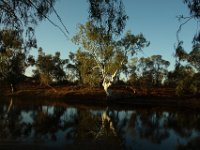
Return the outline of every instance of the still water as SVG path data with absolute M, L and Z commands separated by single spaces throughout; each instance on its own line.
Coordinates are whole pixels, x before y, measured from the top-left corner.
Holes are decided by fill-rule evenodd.
M 82 105 L 69 105 L 55 102 L 47 103 L 39 103 L 15 100 L 10 100 L 0 101 L 0 149 L 80 149 L 106 149 L 145 150 L 149 149 L 153 150 L 200 149 L 200 111 L 196 110 L 179 108 L 147 107 L 143 106 L 132 106 L 124 108 L 108 106 L 102 107 L 98 107 Z

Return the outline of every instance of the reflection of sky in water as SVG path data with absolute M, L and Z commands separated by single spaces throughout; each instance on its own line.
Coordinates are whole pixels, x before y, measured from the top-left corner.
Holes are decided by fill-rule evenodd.
M 7 107 L 9 106 L 4 105 L 3 108 L 4 113 L 8 108 Z
M 159 143 L 155 143 L 150 140 L 146 138 L 138 136 L 142 133 L 139 133 L 140 128 L 141 129 L 145 131 L 145 126 L 143 126 L 142 122 L 139 117 L 134 127 L 130 127 L 127 122 L 123 129 L 123 134 L 124 142 L 126 149 L 130 149 L 145 150 L 149 149 L 158 150 L 162 149 L 163 150 L 167 150 L 176 149 L 177 144 L 181 144 L 183 145 L 187 144 L 187 142 L 196 137 L 199 136 L 199 132 L 193 130 L 192 132 L 191 130 L 191 135 L 188 137 L 182 137 L 175 132 L 174 130 L 168 129 L 167 130 L 169 137 L 168 137 L 164 139 Z M 168 112 L 163 112 L 162 116 L 159 120 L 158 127 L 158 129 L 156 129 L 156 132 L 165 132 L 164 125 L 165 122 L 168 116 Z M 156 118 L 156 114 L 155 113 L 150 117 L 151 122 L 154 122 Z M 133 111 L 132 113 L 130 110 L 129 115 L 131 115 L 136 112 Z M 122 112 L 121 116 L 125 116 L 126 113 Z M 119 118 L 122 120 L 123 117 Z M 126 117 L 129 118 L 131 117 Z
M 25 111 L 27 112 L 23 111 L 21 112 L 22 122 L 28 124 L 28 123 L 32 124 L 33 123 L 33 119 L 31 115 L 32 115 L 32 111 L 27 111 L 29 112 Z
M 91 111 L 90 109 L 90 112 L 92 116 L 96 116 L 101 117 L 101 116 L 103 113 L 104 111 L 105 113 L 106 109 L 102 110 L 96 110 L 92 109 Z
M 192 134 L 186 137 L 182 137 L 172 126 L 168 126 L 170 117 L 170 113 L 166 111 L 160 112 L 152 111 L 149 113 L 144 110 L 138 111 L 137 109 L 125 111 L 126 110 L 111 110 L 110 108 L 96 109 L 79 109 L 72 107 L 62 108 L 51 106 L 43 106 L 38 109 L 37 108 L 33 109 L 23 108 L 15 106 L 13 110 L 12 107 L 10 111 L 11 115 L 15 111 L 20 111 L 19 119 L 15 119 L 20 121 L 15 123 L 18 125 L 13 125 L 13 127 L 21 126 L 20 132 L 26 133 L 26 129 L 29 134 L 25 135 L 20 135 L 16 140 L 21 142 L 47 145 L 47 146 L 59 148 L 60 147 L 67 147 L 68 144 L 73 144 L 75 136 L 76 128 L 81 125 L 77 123 L 78 115 L 84 111 L 88 111 L 91 116 L 96 116 L 100 122 L 101 116 L 106 110 L 111 118 L 115 129 L 122 139 L 126 149 L 136 149 L 141 150 L 152 149 L 156 150 L 160 149 L 165 150 L 172 149 L 176 149 L 177 144 L 186 144 L 192 139 L 200 135 L 197 129 L 186 129 L 182 126 L 183 130 L 185 130 Z M 0 139 L 1 137 L 1 132 L 4 132 L 3 125 L 7 128 L 9 124 L 8 121 L 13 122 L 8 114 L 5 123 L 1 119 Z M 47 132 L 43 133 L 36 133 L 36 128 L 42 128 L 42 126 L 47 127 Z M 44 119 L 40 119 L 41 123 L 37 123 L 37 118 L 42 116 L 37 116 L 40 111 L 45 114 Z M 6 129 L 10 134 L 10 138 L 13 132 L 19 131 L 18 129 Z M 173 113 L 172 117 L 176 122 L 176 118 L 180 117 L 178 113 Z M 3 104 L 3 112 L 6 114 L 8 106 Z M 55 120 L 54 119 L 59 121 L 54 124 L 48 124 L 48 120 L 49 121 Z M 180 115 L 184 118 L 184 113 Z M 1 116 L 4 114 L 0 114 Z M 39 126 L 35 125 L 39 124 Z
M 73 108 L 67 108 L 63 114 L 60 119 L 61 119 L 61 122 L 65 121 L 69 121 L 68 122 L 75 120 L 74 119 L 77 115 L 77 109 Z
M 54 113 L 54 106 L 42 106 L 42 111 L 48 114 L 49 115 L 53 115 Z

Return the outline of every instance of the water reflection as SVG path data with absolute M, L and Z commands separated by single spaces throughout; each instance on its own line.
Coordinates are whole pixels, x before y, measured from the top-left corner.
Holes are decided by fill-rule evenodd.
M 178 150 L 187 149 L 198 149 L 200 145 L 200 112 L 196 111 L 186 110 L 182 111 L 152 108 L 133 108 L 129 110 L 117 110 L 111 107 L 103 108 L 76 107 L 66 106 L 40 105 L 17 103 L 13 99 L 0 104 L 0 146 L 8 147 L 20 147 L 18 148 L 29 147 L 42 148 L 49 149 L 47 148 L 68 149 L 180 149 Z

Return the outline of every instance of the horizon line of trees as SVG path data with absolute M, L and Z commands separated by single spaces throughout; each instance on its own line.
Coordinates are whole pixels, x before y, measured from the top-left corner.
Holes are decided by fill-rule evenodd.
M 69 57 L 65 59 L 60 59 L 60 52 L 55 52 L 54 55 L 45 53 L 42 48 L 38 48 L 38 55 L 34 57 L 35 56 L 29 56 L 24 54 L 20 46 L 20 38 L 14 37 L 12 36 L 13 32 L 11 31 L 4 31 L 8 38 L 9 36 L 13 39 L 9 41 L 9 38 L 5 39 L 5 43 L 13 46 L 3 53 L 0 53 L 0 79 L 1 87 L 6 84 L 15 86 L 15 85 L 26 80 L 25 73 L 26 69 L 31 66 L 34 68 L 32 78 L 38 84 L 42 86 L 49 86 L 56 83 L 59 84 L 69 83 L 77 85 L 81 85 L 91 87 L 100 87 L 103 81 L 102 82 L 101 74 L 98 69 L 94 69 L 96 65 L 95 61 L 90 54 L 79 49 L 75 52 L 70 52 Z M 200 56 L 199 45 L 194 46 L 190 53 L 185 52 L 181 44 L 176 50 L 176 60 L 177 62 L 174 70 L 170 71 L 168 69 L 170 62 L 164 59 L 163 59 L 161 55 L 154 55 L 147 57 L 132 57 L 130 61 L 125 65 L 121 69 L 118 73 L 117 72 L 114 84 L 119 85 L 127 85 L 132 86 L 135 88 L 150 89 L 156 87 L 168 87 L 175 88 L 178 95 L 191 94 L 195 95 L 200 93 L 200 65 L 199 61 Z M 118 61 L 116 57 L 115 59 L 116 63 Z

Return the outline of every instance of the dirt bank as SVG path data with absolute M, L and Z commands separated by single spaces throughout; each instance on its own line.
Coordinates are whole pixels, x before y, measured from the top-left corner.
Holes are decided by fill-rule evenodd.
M 12 94 L 8 89 L 4 89 L 3 94 L 7 97 L 11 97 L 19 99 L 30 100 L 57 100 L 69 103 L 80 104 L 104 105 L 106 104 L 113 105 L 113 104 L 122 106 L 123 105 L 156 105 L 160 106 L 181 107 L 194 107 L 192 108 L 200 107 L 200 99 L 197 97 L 188 96 L 180 97 L 175 94 L 175 90 L 171 88 L 161 88 L 141 89 L 137 89 L 132 87 L 126 86 L 118 86 L 112 87 L 113 92 L 113 96 L 111 98 L 107 98 L 105 93 L 102 88 L 90 88 L 82 86 L 75 86 L 69 85 L 67 86 L 55 86 L 52 88 L 48 87 L 32 86 L 19 86 L 18 90 Z

